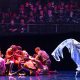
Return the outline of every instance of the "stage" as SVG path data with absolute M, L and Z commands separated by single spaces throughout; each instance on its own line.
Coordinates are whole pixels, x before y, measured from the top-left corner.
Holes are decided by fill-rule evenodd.
M 33 76 L 0 76 L 0 80 L 80 80 L 80 77 L 75 77 L 75 71 L 58 71 L 58 73 L 55 73 L 47 75 Z

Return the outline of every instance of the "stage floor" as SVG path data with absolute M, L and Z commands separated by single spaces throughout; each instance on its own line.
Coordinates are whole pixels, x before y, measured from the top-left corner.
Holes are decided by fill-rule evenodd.
M 75 71 L 59 71 L 58 73 L 50 74 L 51 75 L 47 75 L 33 76 L 0 76 L 0 80 L 80 80 L 80 77 L 75 77 Z

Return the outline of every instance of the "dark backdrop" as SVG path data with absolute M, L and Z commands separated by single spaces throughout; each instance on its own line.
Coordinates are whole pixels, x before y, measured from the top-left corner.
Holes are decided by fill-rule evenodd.
M 39 46 L 47 52 L 50 56 L 50 58 L 52 62 L 51 66 L 51 70 L 56 70 L 54 69 L 59 70 L 75 70 L 76 66 L 76 65 L 71 58 L 71 57 L 67 49 L 65 47 L 63 51 L 64 53 L 64 59 L 61 60 L 61 62 L 56 62 L 52 56 L 51 55 L 52 52 L 58 45 L 59 44 L 64 40 L 70 38 L 74 38 L 79 41 L 80 41 L 79 35 L 80 37 L 79 33 L 65 33 L 63 34 L 42 34 L 44 35 L 40 34 L 35 35 L 34 33 L 34 35 L 30 34 L 32 35 L 28 34 L 22 34 L 8 35 L 0 35 L 0 46 L 3 54 L 5 55 L 5 53 L 8 47 L 9 47 L 13 44 L 19 45 L 22 46 L 23 49 L 26 49 L 29 54 L 32 55 L 34 54 L 34 48 L 38 46 Z

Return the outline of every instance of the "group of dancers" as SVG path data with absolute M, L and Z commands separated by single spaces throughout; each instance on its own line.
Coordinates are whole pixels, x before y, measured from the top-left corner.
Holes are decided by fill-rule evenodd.
M 3 59 L 3 55 L 0 50 L 0 75 L 32 75 L 47 74 L 48 73 L 50 68 L 51 62 L 49 55 L 46 53 L 46 51 L 40 49 L 40 47 L 37 47 L 34 49 L 35 53 L 33 56 L 30 56 L 28 52 L 25 50 L 23 50 L 21 46 L 13 45 L 11 45 L 7 50 L 4 58 Z
M 36 47 L 34 50 L 35 52 L 33 56 L 29 55 L 29 53 L 25 50 L 23 50 L 21 46 L 15 45 L 11 45 L 7 50 L 5 55 L 3 58 L 3 55 L 0 49 L 0 75 L 37 75 L 44 74 L 48 74 L 50 73 L 50 69 L 51 61 L 49 56 L 46 51 L 42 50 L 40 47 Z M 78 40 L 72 39 L 67 39 L 65 40 L 57 46 L 57 48 L 53 51 L 51 55 L 53 56 L 56 61 L 61 61 L 61 57 L 62 59 L 64 58 L 63 53 L 63 49 L 64 47 L 68 48 L 69 52 L 71 55 L 71 57 L 76 64 L 77 66 L 76 71 L 76 75 L 74 76 L 80 76 L 80 42 L 76 41 Z

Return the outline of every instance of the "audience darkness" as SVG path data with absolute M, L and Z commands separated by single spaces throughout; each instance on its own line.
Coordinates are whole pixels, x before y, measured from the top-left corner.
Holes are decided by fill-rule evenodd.
M 50 0 L 46 1 L 44 0 L 42 4 L 42 0 L 25 0 L 25 3 L 23 3 L 18 6 L 18 10 L 14 12 L 9 9 L 5 12 L 1 10 L 0 13 L 0 24 L 1 26 L 0 30 L 4 32 L 8 30 L 10 32 L 15 32 L 17 31 L 22 32 L 26 31 L 27 24 L 39 24 L 39 23 L 41 24 L 45 23 L 60 24 L 79 24 L 80 22 L 80 7 L 78 2 L 76 2 L 72 1 L 72 0 L 68 2 L 60 1 L 55 2 L 55 0 Z

